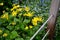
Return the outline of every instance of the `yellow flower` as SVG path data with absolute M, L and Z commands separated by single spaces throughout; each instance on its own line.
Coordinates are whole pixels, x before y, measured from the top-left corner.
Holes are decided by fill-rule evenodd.
M 11 8 L 11 12 L 12 11 L 15 9 Z
M 30 25 L 29 26 L 30 29 L 34 27 Z
M 2 15 L 1 18 L 6 18 L 8 21 L 8 14 L 6 13 Z
M 35 27 L 37 24 L 37 20 L 33 19 L 32 18 L 32 23 Z
M 28 13 L 27 15 L 28 17 L 32 17 L 34 15 L 32 13 Z
M 8 35 L 9 34 L 5 33 L 4 32 L 3 37 L 7 37 Z
M 42 22 L 43 22 L 43 21 L 42 17 L 39 17 L 39 21 Z
M 15 25 L 16 25 L 16 22 L 13 22 L 10 24 Z
M 17 8 L 21 6 L 19 5 L 16 6 Z
M 26 12 L 24 15 L 23 13 L 23 16 L 27 16 Z
M 38 22 L 42 22 L 43 21 L 42 17 L 34 17 L 32 20 L 32 24 L 36 26 Z
M 22 11 L 22 8 L 20 8 L 15 10 L 18 12 Z
M 14 4 L 11 6 L 16 6 L 18 4 Z
M 2 3 L 4 2 L 0 3 L 0 7 L 1 6 L 5 5 Z
M 13 8 L 11 10 L 12 12 L 15 8 L 16 9 L 20 7 L 20 5 L 15 5 L 17 6 L 13 6 Z
M 18 6 L 14 6 L 13 9 L 16 9 L 17 7 Z
M 31 12 L 23 14 L 23 16 L 25 16 L 32 17 L 33 15 L 33 13 L 29 13 Z
M 42 22 L 43 21 L 42 17 L 34 17 L 35 20 Z
M 26 25 L 25 30 L 28 30 L 28 26 L 27 27 Z
M 28 11 L 31 9 L 29 7 L 25 7 L 25 11 L 29 12 Z
M 37 24 L 37 19 L 35 18 L 33 20 L 32 18 L 32 23 L 35 27 Z
M 11 10 L 12 11 L 18 7 L 14 6 Z
M 0 30 L 0 33 L 2 33 L 2 30 Z
M 12 16 L 16 16 L 17 14 L 16 10 L 15 12 L 14 10 L 12 13 Z
M 36 26 L 37 24 L 38 23 L 34 23 L 33 21 L 33 25 Z
M 19 5 L 15 6 L 14 5 L 13 9 L 16 9 L 21 6 Z

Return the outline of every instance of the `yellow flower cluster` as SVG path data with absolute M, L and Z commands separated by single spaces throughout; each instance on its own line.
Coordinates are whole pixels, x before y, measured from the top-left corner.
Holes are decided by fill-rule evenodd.
M 11 10 L 12 12 L 15 8 L 16 9 L 20 7 L 20 5 L 14 5 L 12 9 Z
M 30 27 L 30 29 L 34 27 L 31 25 L 28 26 L 27 27 L 26 25 L 25 30 L 28 30 Z
M 12 16 L 16 16 L 17 14 L 16 10 L 15 12 L 14 10 L 12 13 Z
M 25 7 L 25 11 L 29 12 L 28 11 L 31 9 L 29 7 Z
M 12 16 L 15 16 L 19 13 L 18 12 L 22 11 L 22 7 L 21 9 L 20 6 L 21 5 L 13 4 L 13 8 L 11 9 L 12 13 Z
M 22 8 L 20 8 L 15 10 L 18 12 L 22 11 Z
M 43 21 L 42 17 L 35 17 L 32 19 L 32 23 L 35 27 L 37 25 L 38 21 L 41 22 Z
M 29 12 L 22 15 L 25 16 L 32 17 L 33 15 L 33 13 Z
M 8 14 L 6 13 L 2 15 L 1 18 L 6 18 L 8 21 Z
M 27 16 L 29 16 L 30 17 L 34 15 L 30 12 L 29 12 L 30 8 L 30 7 L 21 8 L 20 5 L 14 4 L 13 3 L 13 8 L 11 9 L 12 13 L 12 16 L 15 16 L 19 13 L 17 12 L 22 12 L 20 11 L 24 10 L 29 13 L 27 13 L 26 15 L 26 13 L 22 15 Z
M 3 37 L 7 37 L 8 35 L 9 34 L 5 33 L 4 32 Z
M 0 2 L 0 6 L 3 6 L 4 5 L 3 1 L 1 4 Z

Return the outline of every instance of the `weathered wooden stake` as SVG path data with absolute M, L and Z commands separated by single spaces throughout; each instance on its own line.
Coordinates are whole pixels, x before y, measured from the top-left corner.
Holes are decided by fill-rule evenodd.
M 53 39 L 54 37 L 54 31 L 55 33 L 54 29 L 55 31 L 56 20 L 59 7 L 60 0 L 52 0 L 50 11 L 50 15 L 53 15 L 53 17 L 48 21 L 48 25 L 47 30 L 50 29 L 49 35 L 48 36 L 49 40 L 55 40 Z

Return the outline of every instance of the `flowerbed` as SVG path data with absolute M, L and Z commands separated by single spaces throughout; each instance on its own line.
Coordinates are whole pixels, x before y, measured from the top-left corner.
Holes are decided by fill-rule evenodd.
M 29 40 L 31 37 L 38 29 L 43 23 L 44 21 L 44 17 L 40 16 L 40 14 L 37 14 L 36 11 L 32 10 L 32 8 L 28 6 L 22 7 L 22 6 L 18 4 L 14 4 L 10 3 L 12 1 L 8 2 L 9 6 L 4 4 L 7 2 L 6 0 L 6 2 L 1 0 L 3 2 L 0 2 L 1 11 L 0 12 L 0 40 Z M 35 38 L 35 40 L 39 38 L 40 38 L 39 34 L 37 38 Z

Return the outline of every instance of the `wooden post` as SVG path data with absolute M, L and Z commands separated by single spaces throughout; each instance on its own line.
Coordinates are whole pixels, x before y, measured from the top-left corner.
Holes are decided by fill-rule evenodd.
M 60 0 L 52 0 L 50 11 L 50 15 L 53 15 L 53 17 L 48 21 L 48 25 L 47 30 L 50 29 L 49 35 L 48 36 L 49 40 L 55 40 L 53 39 L 54 37 L 54 31 L 55 33 L 54 29 L 55 31 L 56 20 L 59 7 Z

